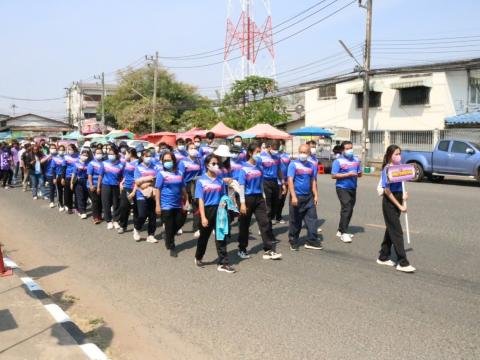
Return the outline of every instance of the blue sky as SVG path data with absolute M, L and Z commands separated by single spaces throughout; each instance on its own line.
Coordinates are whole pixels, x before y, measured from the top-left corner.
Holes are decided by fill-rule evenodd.
M 92 81 L 91 77 L 104 71 L 109 74 L 107 82 L 115 82 L 114 71 L 134 62 L 146 54 L 152 54 L 157 50 L 161 56 L 174 56 L 191 54 L 223 48 L 227 8 L 227 0 L 139 0 L 133 1 L 115 0 L 20 0 L 12 1 L 2 0 L 0 4 L 2 23 L 0 67 L 0 95 L 21 98 L 55 98 L 63 96 L 66 88 L 75 80 Z M 480 2 L 476 0 L 441 1 L 435 0 L 373 0 L 373 38 L 374 42 L 373 65 L 377 67 L 440 60 L 468 58 L 480 56 L 480 28 L 478 21 Z M 333 74 L 350 71 L 354 65 L 342 52 L 337 39 L 343 39 L 351 48 L 363 41 L 365 33 L 365 11 L 354 4 L 303 32 L 275 45 L 277 72 L 282 74 L 278 79 L 281 86 L 320 78 Z M 179 79 L 198 86 L 205 95 L 213 96 L 213 88 L 221 86 L 223 66 L 219 65 L 188 69 L 172 69 Z M 10 106 L 14 103 L 17 107 L 16 114 L 33 112 L 56 118 L 66 117 L 65 101 L 35 102 L 19 101 L 0 98 L 0 113 L 12 114 Z M 328 0 L 295 20 L 327 5 L 333 4 L 291 28 L 279 31 L 294 21 L 274 29 L 274 42 L 284 38 L 319 20 L 353 0 Z M 319 0 L 271 0 L 273 26 L 319 2 Z M 162 64 L 167 67 L 201 65 L 223 61 L 222 54 L 210 58 L 184 61 L 163 59 Z M 292 73 L 292 69 L 335 54 L 328 62 L 320 62 Z M 258 22 L 262 23 L 261 0 L 256 0 Z M 393 40 L 430 39 L 419 43 L 393 41 Z

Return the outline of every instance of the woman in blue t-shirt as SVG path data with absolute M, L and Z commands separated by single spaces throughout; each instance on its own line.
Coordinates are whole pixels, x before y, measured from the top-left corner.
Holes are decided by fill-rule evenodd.
M 396 145 L 390 145 L 387 149 L 383 160 L 381 185 L 384 190 L 382 202 L 382 209 L 386 227 L 386 230 L 377 261 L 378 264 L 390 266 L 396 266 L 396 269 L 403 272 L 414 272 L 415 268 L 410 265 L 405 252 L 403 234 L 400 218 L 401 213 L 408 211 L 404 202 L 407 198 L 407 193 L 403 191 L 402 182 L 390 183 L 388 180 L 388 167 L 392 165 L 397 165 L 401 164 L 401 149 Z M 393 262 L 390 258 L 392 244 L 397 255 L 397 263 Z
M 46 179 L 48 183 L 49 191 L 50 208 L 55 207 L 55 202 L 54 204 L 56 193 L 55 176 L 56 160 L 60 162 L 64 160 L 59 159 L 57 155 L 57 148 L 56 144 L 52 143 L 49 148 L 49 153 L 46 168 Z
M 65 181 L 64 175 L 65 161 L 65 146 L 61 144 L 58 148 L 58 156 L 54 156 L 53 158 L 55 162 L 55 170 L 54 174 L 55 178 L 54 182 L 57 188 L 58 202 L 58 208 L 59 212 L 63 212 L 65 210 L 64 203 Z
M 178 170 L 176 158 L 172 152 L 167 152 L 162 155 L 161 160 L 163 166 L 163 170 L 158 171 L 155 184 L 156 214 L 161 216 L 165 229 L 165 243 L 166 247 L 170 252 L 170 256 L 177 257 L 174 238 L 178 230 L 181 229 L 185 222 L 186 215 L 182 207 L 184 202 L 188 203 L 186 189 L 182 173 Z
M 87 178 L 88 164 L 91 159 L 91 152 L 87 149 L 82 150 L 73 170 L 70 184 L 68 184 L 73 191 L 74 191 L 77 202 L 78 209 L 81 219 L 87 219 L 86 210 L 88 194 L 87 183 Z
M 129 148 L 125 155 L 125 159 L 123 175 L 123 179 L 120 184 L 120 217 L 119 221 L 120 227 L 117 231 L 122 234 L 127 228 L 129 215 L 133 208 L 133 218 L 135 223 L 137 216 L 137 209 L 135 195 L 135 188 L 134 175 L 135 169 L 138 164 L 138 158 L 136 148 Z
M 101 199 L 103 208 L 104 218 L 107 223 L 107 229 L 110 230 L 114 228 L 117 230 L 120 228 L 119 221 L 120 188 L 119 185 L 123 175 L 123 169 L 124 165 L 120 162 L 119 151 L 115 146 L 112 146 L 108 151 L 108 160 L 103 162 L 103 169 L 101 189 Z
M 206 156 L 204 164 L 207 171 L 196 181 L 195 197 L 198 201 L 201 221 L 200 226 L 200 236 L 197 243 L 197 247 L 195 257 L 195 264 L 199 267 L 204 267 L 202 260 L 205 253 L 209 238 L 216 225 L 216 217 L 218 208 L 221 198 L 225 193 L 224 184 L 222 178 L 217 175 L 220 171 L 219 165 L 220 163 L 220 158 L 213 154 Z M 226 244 L 226 240 L 216 240 L 216 247 L 219 260 L 217 270 L 229 273 L 234 273 L 235 269 L 229 265 Z
M 92 216 L 94 224 L 100 224 L 102 221 L 101 186 L 102 180 L 102 176 L 104 172 L 103 159 L 103 152 L 101 146 L 94 149 L 94 155 L 93 159 L 89 163 L 87 169 L 88 186 L 89 194 L 92 204 Z
M 73 172 L 79 156 L 77 147 L 73 144 L 69 144 L 67 147 L 67 154 L 64 156 L 65 164 L 64 176 L 65 180 L 64 199 L 66 210 L 68 214 L 73 214 L 73 209 L 77 207 L 76 204 L 77 201 L 74 202 L 74 189 L 70 186 Z

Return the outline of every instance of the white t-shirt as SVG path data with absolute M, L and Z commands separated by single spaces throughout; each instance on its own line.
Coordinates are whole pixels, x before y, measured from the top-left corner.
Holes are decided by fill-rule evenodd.
M 22 157 L 26 150 L 23 147 L 22 149 L 18 151 L 18 158 L 20 162 L 20 166 L 23 167 L 24 167 L 24 163 L 23 162 Z

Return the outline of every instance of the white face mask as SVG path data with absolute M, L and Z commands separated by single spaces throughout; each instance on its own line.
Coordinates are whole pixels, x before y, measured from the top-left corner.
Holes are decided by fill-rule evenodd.
M 69 150 L 68 153 L 69 155 L 73 155 L 74 153 L 74 151 L 73 150 Z
M 199 148 L 201 145 L 201 143 L 199 142 L 195 142 L 194 144 L 196 148 Z
M 80 161 L 82 162 L 86 162 L 88 160 L 88 156 L 83 155 L 81 156 L 80 157 Z
M 189 149 L 189 151 L 188 151 L 190 156 L 194 158 L 198 156 L 198 150 L 194 149 Z
M 95 157 L 96 160 L 102 160 L 103 158 L 103 154 L 96 154 Z
M 299 160 L 303 162 L 307 160 L 308 159 L 308 155 L 304 153 L 300 153 L 299 156 Z
M 57 153 L 61 156 L 65 155 L 64 154 L 64 151 L 62 150 L 61 150 Z
M 269 152 L 273 155 L 279 154 L 278 153 L 278 151 L 276 150 L 272 150 Z
M 185 149 L 185 145 L 178 145 L 178 147 L 177 147 L 179 151 L 184 151 Z
M 235 144 L 233 145 L 237 146 L 242 147 L 242 142 L 239 142 L 237 141 L 233 143 Z
M 218 174 L 219 170 L 219 166 L 217 165 L 209 165 L 208 168 L 208 170 L 216 174 Z
M 312 155 L 316 155 L 316 148 L 311 148 L 310 151 Z

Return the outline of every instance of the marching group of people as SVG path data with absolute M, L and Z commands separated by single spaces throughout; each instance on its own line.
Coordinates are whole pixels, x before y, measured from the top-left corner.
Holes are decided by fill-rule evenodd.
M 30 184 L 33 199 L 43 198 L 49 201 L 49 207 L 68 214 L 77 213 L 81 219 L 87 219 L 87 204 L 91 204 L 91 217 L 95 225 L 106 221 L 107 230 L 116 230 L 120 235 L 127 230 L 129 219 L 133 214 L 133 240 L 142 241 L 140 233 L 147 222 L 146 243 L 157 243 L 156 234 L 157 224 L 163 227 L 165 246 L 172 257 L 177 257 L 175 237 L 181 234 L 187 217 L 191 214 L 193 218 L 193 235 L 197 242 L 194 262 L 197 267 L 204 267 L 203 259 L 209 239 L 213 232 L 218 258 L 217 270 L 229 273 L 235 272 L 228 259 L 227 245 L 232 239 L 232 224 L 238 218 L 238 256 L 243 259 L 249 259 L 249 231 L 253 214 L 256 218 L 263 245 L 263 260 L 276 260 L 283 257 L 274 247 L 278 242 L 271 227 L 277 223 L 285 224 L 282 213 L 289 193 L 289 223 L 288 240 L 292 251 L 299 251 L 299 235 L 304 223 L 308 232 L 304 249 L 322 250 L 321 230 L 318 226 L 317 207 L 318 202 L 317 181 L 318 165 L 316 141 L 312 140 L 300 146 L 297 159 L 293 159 L 286 151 L 284 141 L 271 141 L 261 144 L 253 142 L 245 146 L 240 136 L 234 137 L 232 145 L 216 144 L 214 133 L 208 132 L 204 143 L 199 136 L 192 139 L 177 139 L 174 148 L 162 142 L 155 147 L 129 147 L 125 142 L 104 144 L 85 142 L 79 149 L 75 143 L 64 145 L 47 141 L 0 144 L 0 183 L 7 190 L 16 179 L 21 179 L 24 192 Z M 392 266 L 403 272 L 416 271 L 408 262 L 405 252 L 400 216 L 406 209 L 404 202 L 407 196 L 400 184 L 389 183 L 386 174 L 387 166 L 401 162 L 401 149 L 392 144 L 385 154 L 381 183 L 384 190 L 382 205 L 386 228 L 377 264 Z M 351 243 L 353 235 L 348 230 L 356 199 L 357 179 L 363 175 L 360 160 L 354 155 L 352 142 L 344 141 L 332 166 L 332 178 L 336 180 L 336 189 L 341 208 L 337 237 L 345 243 Z M 391 258 L 392 244 L 398 257 L 395 263 Z

